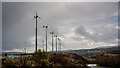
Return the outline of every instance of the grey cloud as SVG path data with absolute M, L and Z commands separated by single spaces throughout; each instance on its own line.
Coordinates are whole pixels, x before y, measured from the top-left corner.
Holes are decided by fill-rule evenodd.
M 2 50 L 2 3 L 0 1 L 0 53 Z
M 102 42 L 111 44 L 112 43 L 118 43 L 116 42 L 118 41 L 114 40 L 118 38 L 118 30 L 114 28 L 118 25 L 116 23 L 115 25 L 111 24 L 113 25 L 109 24 L 104 25 L 106 24 L 98 24 L 96 25 L 90 27 L 90 25 L 88 29 L 87 30 L 85 26 L 81 26 L 76 29 L 76 33 L 86 37 L 87 38 L 88 38 L 96 42 Z M 93 33 L 91 33 L 85 31 L 90 31 L 89 30 Z
M 76 40 L 75 40 L 73 35 L 71 35 L 69 34 L 75 33 L 75 34 L 78 33 L 79 34 L 74 37 L 81 35 L 83 35 L 90 40 L 90 39 L 99 41 L 111 44 L 110 41 L 112 41 L 111 38 L 117 39 L 116 38 L 116 32 L 117 32 L 114 28 L 114 24 L 108 23 L 112 21 L 115 19 L 110 19 L 110 17 L 115 16 L 117 16 L 113 14 L 117 13 L 117 2 L 103 2 L 99 3 L 97 2 L 93 3 L 85 2 L 72 3 L 66 2 L 68 3 L 60 2 L 50 2 L 28 3 L 16 3 L 11 2 L 11 3 L 6 2 L 4 3 L 3 4 L 2 10 L 3 12 L 3 17 L 2 15 L 3 21 L 3 50 L 10 50 L 15 48 L 18 49 L 22 49 L 24 46 L 24 42 L 27 41 L 28 43 L 28 47 L 34 47 L 34 45 L 32 42 L 34 41 L 35 31 L 35 20 L 33 20 L 33 15 L 34 17 L 36 10 L 38 13 L 38 15 L 43 19 L 38 20 L 38 36 L 40 37 L 38 40 L 40 44 L 39 45 L 40 48 L 42 44 L 41 41 L 44 40 L 45 40 L 45 28 L 44 30 L 42 26 L 45 25 L 49 25 L 48 34 L 48 40 L 51 40 L 51 36 L 49 33 L 49 31 L 54 31 L 56 35 L 61 36 L 59 37 L 64 38 L 62 42 L 64 45 L 65 46 L 64 49 L 68 49 L 73 47 L 74 43 L 77 46 L 73 48 L 85 47 L 83 46 L 78 46 L 81 44 L 86 44 L 79 42 L 78 44 Z M 93 36 L 88 33 L 84 32 L 87 30 L 90 29 L 95 32 L 95 35 Z M 97 37 L 99 32 L 104 33 L 102 34 L 106 36 L 99 37 Z M 50 41 L 47 45 L 51 45 Z M 105 26 L 109 26 L 109 24 L 112 26 L 108 27 Z M 32 40 L 29 38 L 33 38 Z M 70 42 L 70 40 L 72 41 L 74 42 Z M 67 36 L 70 35 L 69 37 Z M 76 32 L 75 31 L 76 28 Z M 108 39 L 110 40 L 107 40 Z

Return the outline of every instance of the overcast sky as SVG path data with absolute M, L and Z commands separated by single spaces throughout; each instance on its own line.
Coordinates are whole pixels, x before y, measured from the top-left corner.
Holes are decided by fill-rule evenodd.
M 106 46 L 112 46 L 117 45 L 118 37 L 118 3 L 116 2 L 65 2 L 67 3 L 61 2 L 41 2 L 35 3 L 37 2 L 26 3 L 8 2 L 4 2 L 2 5 L 2 18 L 3 22 L 2 25 L 3 29 L 2 34 L 3 38 L 2 39 L 3 51 L 22 51 L 25 46 L 25 40 L 27 43 L 27 51 L 32 52 L 35 50 L 35 43 L 34 45 L 35 37 L 35 21 L 33 18 L 35 14 L 36 10 L 38 14 L 42 19 L 38 19 L 38 49 L 42 49 L 42 40 L 45 40 L 45 29 L 41 26 L 45 25 L 49 25 L 48 32 L 48 49 L 50 52 L 51 48 L 51 38 L 50 31 L 53 31 L 58 37 L 62 39 L 62 49 L 66 50 L 67 49 L 74 49 L 72 50 L 78 49 L 82 49 L 99 47 Z M 54 45 L 55 47 L 55 42 Z
M 2 3 L 0 1 L 0 53 L 2 50 Z
M 119 2 L 119 0 L 0 0 L 3 2 Z

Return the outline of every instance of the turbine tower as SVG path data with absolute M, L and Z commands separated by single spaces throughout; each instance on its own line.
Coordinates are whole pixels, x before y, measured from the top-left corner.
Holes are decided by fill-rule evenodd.
M 43 52 L 44 50 L 44 43 L 45 41 L 44 40 L 42 41 L 43 45 Z
M 46 53 L 47 51 L 47 31 L 48 25 L 44 25 L 46 26 L 43 26 L 43 28 L 46 28 Z
M 57 36 L 55 34 L 54 37 L 56 37 L 56 53 L 57 51 Z
M 24 44 L 25 42 L 25 55 L 26 53 L 26 44 L 27 42 L 25 40 Z
M 61 40 L 62 39 L 58 38 L 59 42 L 60 52 L 61 50 Z
M 36 14 L 34 17 L 35 20 L 36 18 L 36 34 L 35 45 L 36 46 L 35 49 L 37 52 L 37 20 L 38 18 L 41 19 L 37 14 L 37 11 Z
M 55 33 L 51 32 L 49 33 L 52 34 L 52 53 L 53 51 L 53 34 Z

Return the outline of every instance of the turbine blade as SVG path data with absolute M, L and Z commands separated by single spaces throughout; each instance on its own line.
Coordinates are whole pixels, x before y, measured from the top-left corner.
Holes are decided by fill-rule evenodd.
M 41 19 L 43 18 L 39 17 L 37 18 Z
M 37 13 L 36 11 L 36 15 L 37 17 Z

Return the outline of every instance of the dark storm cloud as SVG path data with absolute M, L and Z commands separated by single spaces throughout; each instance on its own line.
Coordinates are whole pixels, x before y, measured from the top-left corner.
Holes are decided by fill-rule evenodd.
M 87 46 L 88 44 L 89 43 L 96 40 L 97 42 L 95 43 L 99 44 L 99 42 L 102 42 L 104 44 L 115 44 L 114 39 L 118 38 L 117 37 L 117 31 L 118 30 L 114 29 L 117 25 L 117 11 L 118 5 L 117 7 L 117 2 L 103 2 L 99 3 L 95 2 L 96 3 L 82 2 L 81 3 L 79 2 L 72 3 L 66 2 L 68 3 L 60 2 L 51 2 L 27 3 L 6 3 L 8 2 L 4 3 L 2 8 L 3 13 L 3 50 L 19 49 L 23 49 L 25 44 L 24 43 L 26 40 L 27 42 L 28 48 L 33 50 L 34 48 L 34 43 L 33 45 L 35 38 L 34 39 L 35 33 L 35 20 L 33 20 L 33 15 L 34 17 L 36 10 L 38 13 L 38 15 L 43 19 L 38 20 L 38 34 L 39 38 L 38 39 L 39 43 L 38 45 L 40 49 L 42 46 L 41 40 L 45 40 L 45 28 L 44 30 L 42 26 L 45 25 L 49 25 L 48 34 L 48 40 L 52 40 L 51 39 L 51 35 L 49 33 L 50 31 L 54 31 L 56 35 L 57 35 L 62 38 L 63 41 L 62 42 L 64 45 L 64 49 L 69 49 L 73 48 L 74 49 L 85 48 L 89 47 L 88 48 L 91 46 Z M 50 49 L 51 43 L 49 42 L 49 51 Z M 81 36 L 84 36 L 85 38 L 86 39 L 81 39 L 80 37 L 84 38 Z M 83 43 L 84 40 L 88 40 L 88 42 L 85 42 Z M 80 39 L 77 41 L 74 39 L 76 38 Z M 101 32 L 102 36 L 100 38 L 100 34 Z M 79 46 L 80 44 L 85 46 Z M 101 45 L 97 45 L 95 46 L 99 46 Z M 93 32 L 93 34 L 90 33 Z M 75 45 L 77 46 L 72 46 Z

